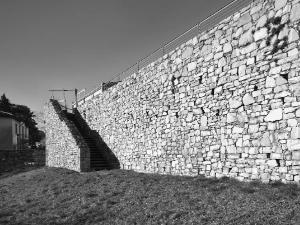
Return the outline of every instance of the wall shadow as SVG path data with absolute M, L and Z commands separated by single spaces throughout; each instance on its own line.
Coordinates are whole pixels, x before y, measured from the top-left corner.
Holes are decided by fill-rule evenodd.
M 89 135 L 89 136 L 93 141 L 99 151 L 108 165 L 109 169 L 120 169 L 120 163 L 118 159 L 111 149 L 110 149 L 96 130 L 92 130 L 76 108 L 74 109 L 73 110 L 73 114 L 75 119 L 76 125 L 83 133 Z

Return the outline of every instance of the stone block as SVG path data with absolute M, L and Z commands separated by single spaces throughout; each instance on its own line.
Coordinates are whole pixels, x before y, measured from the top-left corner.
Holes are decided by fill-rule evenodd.
M 256 5 L 252 7 L 251 6 L 250 14 L 252 15 L 260 11 L 262 7 L 262 4 L 258 4 Z
M 193 52 L 193 48 L 189 46 L 183 51 L 182 56 L 183 59 L 190 58 Z
M 189 72 L 192 71 L 196 69 L 197 63 L 196 62 L 192 62 L 188 64 L 188 70 Z
M 259 128 L 259 124 L 255 124 L 253 125 L 249 125 L 248 132 L 250 133 L 254 133 L 258 132 Z
M 240 76 L 244 76 L 246 73 L 246 65 L 241 65 L 238 70 L 239 77 Z
M 291 22 L 294 22 L 300 19 L 300 4 L 298 3 L 299 4 L 295 4 L 292 8 L 291 14 L 290 17 Z
M 300 161 L 300 149 L 296 151 L 293 151 L 292 154 L 292 160 L 299 161 Z
M 249 13 L 246 13 L 240 17 L 238 22 L 238 26 L 242 26 L 246 24 L 251 22 L 251 17 Z
M 263 183 L 266 183 L 270 181 L 270 174 L 268 173 L 262 173 L 260 176 Z
M 238 159 L 239 158 L 239 154 L 228 154 L 227 158 L 230 159 Z
M 237 150 L 235 146 L 233 145 L 229 145 L 231 146 L 227 146 L 226 149 L 227 153 L 230 154 L 236 154 L 237 152 Z
M 295 175 L 294 177 L 294 181 L 298 183 L 299 183 L 300 179 L 300 175 Z
M 283 76 L 278 76 L 276 79 L 276 85 L 279 86 L 285 84 L 287 84 L 287 80 L 282 77 Z
M 241 54 L 246 54 L 250 53 L 258 48 L 257 44 L 255 43 L 257 42 L 254 42 L 245 47 L 241 49 Z
M 242 113 L 238 113 L 237 116 L 237 120 L 241 123 L 249 122 L 248 121 L 248 117 L 246 112 L 240 112 Z
M 237 29 L 237 30 L 233 35 L 234 38 L 238 38 L 243 32 L 243 28 L 241 27 Z
M 220 68 L 226 65 L 226 59 L 227 58 L 223 57 L 219 60 L 218 65 L 219 69 Z
M 168 80 L 168 75 L 167 74 L 163 74 L 161 77 L 161 82 L 164 83 Z
M 294 84 L 290 86 L 290 90 L 293 92 L 294 96 L 300 96 L 300 83 L 296 83 L 298 84 Z
M 255 63 L 255 57 L 254 57 L 247 59 L 247 65 L 251 65 Z
M 217 30 L 215 33 L 215 38 L 218 39 L 222 36 L 223 32 L 222 30 Z
M 274 121 L 281 120 L 283 117 L 283 112 L 281 108 L 276 109 L 272 110 L 271 110 L 268 115 L 264 118 L 264 120 L 269 122 L 270 121 Z
M 300 139 L 300 127 L 293 127 L 291 131 L 291 138 L 294 139 Z
M 288 139 L 287 142 L 287 146 L 288 150 L 292 151 L 297 150 L 299 150 L 300 152 L 300 141 L 299 139 L 293 140 L 295 139 Z
M 210 45 L 204 45 L 202 48 L 200 54 L 201 52 L 201 55 L 205 56 L 211 53 L 212 51 L 212 46 Z
M 271 77 L 268 76 L 266 79 L 266 86 L 267 88 L 271 87 L 275 87 L 276 85 L 275 79 Z
M 271 153 L 271 154 L 270 158 L 273 159 L 283 159 L 283 155 L 279 153 Z
M 288 36 L 289 32 L 288 26 L 287 25 L 285 26 L 284 27 L 280 32 L 278 36 L 278 39 L 281 40 L 286 37 Z
M 269 75 L 275 75 L 280 73 L 282 69 L 282 67 L 280 66 L 276 67 L 273 67 L 271 68 L 269 73 L 271 74 Z
M 287 4 L 287 0 L 276 0 L 275 3 L 275 9 L 276 11 L 282 8 Z
M 229 102 L 229 107 L 233 109 L 239 108 L 242 104 L 242 100 L 240 99 L 230 99 Z
M 276 123 L 270 122 L 269 121 L 267 129 L 272 131 L 275 130 L 276 130 Z
M 287 122 L 289 127 L 296 127 L 298 123 L 296 119 L 288 119 L 288 121 Z
M 207 125 L 207 117 L 206 116 L 202 116 L 201 119 L 201 125 L 202 127 L 206 127 Z
M 297 56 L 299 52 L 297 48 L 295 48 L 289 51 L 288 52 L 288 56 L 290 57 Z
M 233 127 L 233 129 L 232 133 L 237 134 L 238 133 L 239 134 L 243 133 L 244 129 L 245 128 L 237 127 Z
M 259 28 L 264 27 L 266 25 L 267 21 L 267 17 L 268 16 L 265 15 L 261 16 L 261 17 L 258 21 L 256 27 Z
M 223 57 L 224 53 L 222 52 L 217 52 L 219 53 L 215 53 L 214 58 L 214 60 L 217 60 Z
M 253 35 L 251 31 L 252 30 L 250 30 L 246 32 L 240 36 L 239 40 L 239 44 L 240 46 L 244 46 L 247 45 L 253 41 Z
M 186 116 L 186 121 L 189 122 L 191 122 L 193 119 L 193 114 L 192 113 L 188 113 L 187 118 Z
M 230 123 L 235 122 L 237 118 L 236 117 L 236 113 L 228 113 L 227 116 L 227 123 Z
M 277 164 L 276 160 L 268 160 L 267 163 L 270 167 L 276 167 L 277 165 Z
M 266 38 L 268 34 L 267 28 L 262 28 L 254 33 L 254 40 L 257 41 L 261 40 Z
M 246 104 L 246 106 L 254 103 L 255 101 L 253 97 L 248 93 L 243 96 L 243 102 L 245 106 Z
M 271 146 L 270 134 L 267 132 L 266 133 L 265 132 L 260 140 L 260 145 L 266 147 Z
M 299 119 L 300 115 L 300 109 L 298 109 L 295 113 L 296 117 L 298 117 Z
M 192 44 L 195 45 L 198 43 L 198 38 L 196 37 L 195 36 L 192 40 Z
M 290 42 L 296 41 L 299 40 L 299 34 L 295 29 L 291 29 L 289 33 L 288 40 Z
M 225 53 L 229 53 L 228 52 L 232 51 L 232 45 L 229 43 L 225 43 L 223 48 L 223 52 Z
M 288 169 L 287 171 L 287 167 L 280 167 L 279 169 L 279 173 L 287 173 Z

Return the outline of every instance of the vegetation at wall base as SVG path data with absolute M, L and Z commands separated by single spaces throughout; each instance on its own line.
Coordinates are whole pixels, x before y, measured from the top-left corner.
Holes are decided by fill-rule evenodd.
M 102 171 L 86 173 L 79 173 L 65 169 L 49 168 L 42 168 L 8 177 L 0 177 L 0 224 L 14 225 L 29 224 L 63 224 L 67 225 L 112 224 L 234 224 L 300 224 L 300 188 L 294 184 L 287 185 L 282 183 L 264 184 L 257 182 L 240 182 L 236 180 L 227 178 L 217 179 L 200 177 L 193 177 L 147 174 L 121 170 Z

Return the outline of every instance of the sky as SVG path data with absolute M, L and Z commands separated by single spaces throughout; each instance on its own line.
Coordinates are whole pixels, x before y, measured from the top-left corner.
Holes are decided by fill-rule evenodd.
M 135 63 L 138 59 L 143 57 L 183 32 L 193 25 L 204 19 L 233 0 L 114 0 L 0 0 L 0 95 L 5 93 L 12 103 L 26 105 L 33 111 L 42 111 L 44 105 L 51 96 L 49 89 L 77 89 L 89 88 L 109 80 L 115 75 Z

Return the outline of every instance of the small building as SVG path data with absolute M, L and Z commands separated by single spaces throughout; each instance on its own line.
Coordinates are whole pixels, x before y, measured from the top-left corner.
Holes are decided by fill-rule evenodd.
M 0 111 L 0 150 L 17 150 L 24 149 L 28 146 L 29 134 L 29 130 L 24 123 L 25 122 L 18 121 L 14 115 L 13 114 L 2 111 Z

